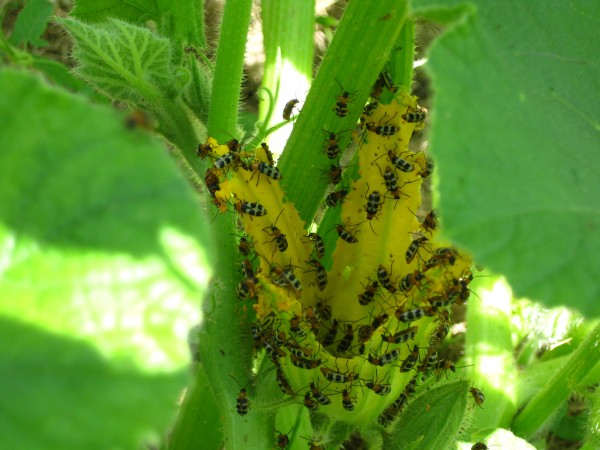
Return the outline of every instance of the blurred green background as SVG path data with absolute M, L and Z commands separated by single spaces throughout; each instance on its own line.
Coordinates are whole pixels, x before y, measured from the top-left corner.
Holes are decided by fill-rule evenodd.
M 5 449 L 135 448 L 142 442 L 157 443 L 176 410 L 176 401 L 188 379 L 189 352 L 185 344 L 189 328 L 200 321 L 200 302 L 210 274 L 206 247 L 210 241 L 201 198 L 183 177 L 161 141 L 140 130 L 125 127 L 125 115 L 47 85 L 39 76 L 4 68 L 0 72 L 0 134 L 2 138 L 0 192 L 0 340 L 3 344 L 0 362 L 1 395 L 0 442 Z

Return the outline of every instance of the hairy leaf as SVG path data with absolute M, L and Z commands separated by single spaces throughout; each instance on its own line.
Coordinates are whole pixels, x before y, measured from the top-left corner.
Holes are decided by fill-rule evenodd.
M 74 55 L 80 65 L 74 70 L 76 74 L 105 94 L 114 99 L 128 101 L 138 105 L 157 104 L 160 98 L 176 95 L 174 83 L 175 73 L 171 65 L 171 49 L 169 40 L 153 34 L 149 29 L 140 27 L 113 18 L 100 24 L 90 25 L 70 18 L 58 20 L 72 36 L 75 42 Z
M 468 382 L 464 380 L 450 382 L 426 391 L 419 395 L 405 408 L 396 424 L 388 437 L 391 448 L 410 448 L 413 442 L 419 442 L 418 448 L 444 449 L 449 448 L 455 442 L 464 419 L 467 403 Z
M 589 315 L 600 315 L 599 288 L 594 270 L 600 250 L 600 203 L 598 199 L 600 162 L 596 155 L 600 136 L 600 107 L 594 93 L 600 89 L 598 72 L 599 6 L 583 0 L 556 3 L 550 8 L 538 8 L 531 3 L 512 0 L 503 2 L 471 1 L 471 14 L 464 16 L 434 43 L 430 52 L 430 68 L 436 94 L 432 123 L 431 150 L 439 164 L 440 207 L 448 237 L 472 252 L 480 263 L 507 276 L 517 295 L 541 300 L 549 306 L 567 304 Z M 418 12 L 431 12 L 437 1 L 420 2 Z M 445 11 L 452 5 L 460 2 L 444 2 Z

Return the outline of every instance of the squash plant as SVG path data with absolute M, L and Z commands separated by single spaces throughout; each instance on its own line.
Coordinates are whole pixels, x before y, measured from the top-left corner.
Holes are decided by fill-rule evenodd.
M 407 1 L 348 2 L 313 80 L 314 2 L 262 1 L 261 10 L 266 61 L 258 119 L 244 140 L 238 124 L 242 72 L 251 1 L 226 2 L 214 59 L 208 56 L 202 2 L 78 2 L 69 16 L 53 18 L 73 38 L 73 71 L 31 50 L 45 46 L 40 36 L 52 12 L 46 1 L 34 0 L 4 5 L 3 68 L 0 74 L 4 136 L 2 196 L 2 241 L 8 253 L 3 266 L 1 310 L 10 336 L 18 336 L 1 372 L 10 382 L 14 423 L 1 431 L 9 448 L 134 447 L 141 442 L 165 448 L 486 448 L 561 448 L 557 442 L 575 441 L 590 449 L 598 445 L 598 328 L 594 264 L 599 249 L 595 167 L 591 147 L 598 139 L 598 109 L 588 92 L 597 82 L 593 32 L 598 11 L 583 1 L 548 9 L 521 3 Z M 445 27 L 428 52 L 426 66 L 433 82 L 434 106 L 427 112 L 413 94 L 415 19 L 425 19 Z M 182 333 L 199 318 L 198 300 L 202 298 L 201 322 L 190 334 L 194 370 L 173 422 L 163 435 L 177 387 L 184 385 Z M 447 338 L 453 316 L 467 310 L 460 362 L 438 353 L 457 340 Z M 505 274 L 517 296 L 528 296 L 553 310 L 514 297 L 505 282 L 490 271 Z M 435 211 L 423 199 L 423 184 L 433 180 Z M 415 145 L 414 133 L 430 137 L 427 150 Z M 110 421 L 109 408 L 126 411 L 117 425 Z M 31 434 L 22 425 L 36 415 L 41 422 Z M 39 385 L 42 401 L 24 387 Z M 127 112 L 107 106 L 107 98 Z M 585 406 L 575 412 L 575 397 Z

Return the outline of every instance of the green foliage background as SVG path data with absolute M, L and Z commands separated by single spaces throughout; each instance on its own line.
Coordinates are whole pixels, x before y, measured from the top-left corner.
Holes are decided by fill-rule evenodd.
M 481 1 L 467 4 L 452 1 L 445 4 L 462 5 L 461 16 L 455 17 L 456 10 L 437 17 L 449 23 L 450 29 L 437 40 L 430 50 L 430 67 L 436 95 L 432 121 L 431 147 L 439 163 L 440 208 L 444 218 L 444 228 L 449 238 L 471 251 L 477 261 L 507 276 L 516 294 L 543 301 L 548 306 L 567 304 L 589 315 L 599 316 L 600 310 L 597 300 L 600 290 L 591 267 L 597 267 L 600 242 L 594 235 L 600 226 L 600 182 L 597 176 L 600 166 L 596 153 L 600 140 L 600 107 L 593 93 L 600 91 L 598 5 L 583 1 L 540 3 L 512 1 L 500 3 Z M 427 17 L 438 2 L 415 2 L 416 14 L 422 13 Z
M 159 441 L 160 431 L 175 413 L 175 401 L 186 379 L 188 353 L 185 342 L 189 327 L 199 320 L 198 304 L 210 273 L 206 252 L 209 245 L 209 230 L 201 211 L 202 203 L 184 179 L 160 141 L 141 132 L 125 130 L 123 119 L 107 107 L 94 105 L 83 98 L 46 85 L 39 76 L 7 69 L 0 71 L 0 109 L 3 119 L 0 190 L 0 242 L 3 250 L 0 281 L 2 321 L 0 331 L 4 345 L 0 376 L 3 381 L 2 409 L 13 413 L 0 423 L 3 448 L 135 448 L 141 440 Z

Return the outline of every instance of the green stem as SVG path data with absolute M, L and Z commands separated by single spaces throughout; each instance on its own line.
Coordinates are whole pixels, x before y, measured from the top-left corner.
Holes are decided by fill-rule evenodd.
M 269 448 L 273 433 L 268 417 L 260 413 L 253 407 L 254 389 L 253 384 L 248 384 L 252 377 L 251 364 L 252 339 L 249 332 L 248 313 L 244 313 L 243 306 L 235 294 L 235 287 L 240 278 L 239 264 L 232 263 L 239 258 L 232 242 L 232 237 L 226 233 L 232 228 L 232 217 L 228 214 L 222 214 L 216 218 L 215 225 L 219 231 L 215 236 L 217 259 L 215 263 L 215 272 L 218 277 L 212 284 L 210 297 L 204 301 L 204 317 L 202 330 L 200 334 L 200 357 L 205 369 L 211 390 L 215 399 L 222 422 L 226 448 Z M 250 410 L 244 418 L 236 413 L 236 400 L 241 388 L 247 389 L 247 396 L 250 402 Z
M 210 291 L 210 297 L 204 300 L 202 329 L 199 334 L 199 346 L 200 360 L 204 370 L 199 369 L 177 419 L 169 446 L 169 450 L 185 450 L 191 448 L 189 443 L 198 441 L 198 436 L 202 434 L 194 418 L 204 417 L 204 421 L 210 421 L 209 426 L 217 426 L 222 429 L 227 448 L 269 448 L 269 441 L 272 437 L 273 431 L 268 418 L 255 412 L 252 405 L 253 385 L 245 386 L 250 403 L 250 411 L 245 417 L 239 416 L 236 410 L 236 400 L 240 390 L 251 379 L 251 341 L 249 337 L 248 324 L 242 313 L 242 305 L 236 296 L 234 290 L 240 277 L 238 265 L 233 263 L 239 258 L 231 237 L 227 232 L 233 229 L 231 215 L 222 213 L 214 219 L 214 226 L 219 232 L 214 234 L 214 246 L 217 257 L 214 263 L 217 276 L 213 281 Z M 197 402 L 215 404 L 211 412 L 199 406 Z
M 573 352 L 564 366 L 537 394 L 519 415 L 514 420 L 511 427 L 515 434 L 528 438 L 534 435 L 551 417 L 567 399 L 569 395 L 595 366 L 598 361 L 598 351 L 597 344 L 600 339 L 600 323 L 591 332 L 578 349 Z
M 220 37 L 218 46 L 210 108 L 208 126 L 209 135 L 215 138 L 220 142 L 230 139 L 232 134 L 236 132 L 238 119 L 238 105 L 240 97 L 245 47 L 250 19 L 250 13 L 252 4 L 251 0 L 226 1 L 223 17 Z
M 221 416 L 226 448 L 269 448 L 273 435 L 273 430 L 267 417 L 253 410 L 253 384 L 247 384 L 252 377 L 251 366 L 252 341 L 249 335 L 249 318 L 236 296 L 235 289 L 241 276 L 239 266 L 233 262 L 239 259 L 232 234 L 236 232 L 230 214 L 218 214 L 212 227 L 216 231 L 214 239 L 217 257 L 214 265 L 216 277 L 212 284 L 210 297 L 204 301 L 204 319 L 200 339 L 200 354 L 218 410 L 214 412 Z M 209 135 L 222 142 L 230 138 L 237 128 L 237 111 L 241 85 L 244 54 L 252 0 L 239 0 L 226 2 L 218 48 L 208 123 Z M 236 400 L 242 388 L 246 389 L 250 405 L 249 413 L 242 417 L 236 412 Z

